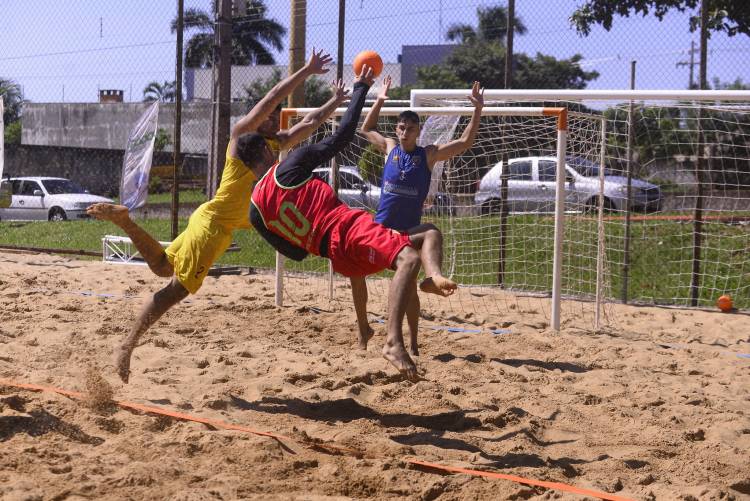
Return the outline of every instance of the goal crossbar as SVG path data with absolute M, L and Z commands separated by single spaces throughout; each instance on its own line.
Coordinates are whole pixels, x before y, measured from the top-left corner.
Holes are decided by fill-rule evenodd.
M 750 102 L 750 91 L 744 90 L 610 90 L 587 90 L 533 89 L 529 90 L 505 89 L 485 89 L 483 96 L 486 101 L 495 100 L 518 101 L 530 100 L 535 101 L 567 101 L 604 100 L 608 101 L 619 100 L 624 101 L 657 100 L 720 101 L 743 101 Z M 412 89 L 410 102 L 413 107 L 423 107 L 425 101 L 431 99 L 462 99 L 466 97 L 467 89 Z
M 507 107 L 482 107 L 482 116 L 553 116 L 558 117 L 558 128 L 567 128 L 567 108 L 561 107 L 524 107 L 511 106 Z M 432 107 L 384 107 L 379 111 L 379 116 L 396 116 L 405 111 L 410 111 L 424 115 L 469 115 L 473 114 L 473 108 L 464 106 Z M 285 108 L 281 110 L 280 124 L 281 128 L 288 128 L 293 118 L 306 115 L 318 109 L 316 108 Z M 346 112 L 347 108 L 336 108 L 331 116 L 341 116 Z M 371 107 L 362 108 L 363 115 L 370 111 Z

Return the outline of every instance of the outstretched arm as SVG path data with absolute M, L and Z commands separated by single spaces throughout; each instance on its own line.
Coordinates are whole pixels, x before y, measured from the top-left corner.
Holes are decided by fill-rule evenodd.
M 321 141 L 295 150 L 283 161 L 278 166 L 276 172 L 276 179 L 282 186 L 295 186 L 309 178 L 315 168 L 334 157 L 338 153 L 347 147 L 354 137 L 357 126 L 368 90 L 373 81 L 371 68 L 364 65 L 362 72 L 353 86 L 351 101 L 346 112 L 343 117 L 339 127 L 334 134 L 328 136 Z
M 472 89 L 472 93 L 469 97 L 469 99 L 475 107 L 470 122 L 459 139 L 440 145 L 435 145 L 428 149 L 428 161 L 430 168 L 437 162 L 447 160 L 462 153 L 466 150 L 471 147 L 474 141 L 481 117 L 481 112 L 484 104 L 483 95 L 484 89 L 479 87 L 479 82 L 474 82 Z
M 361 134 L 382 153 L 388 153 L 389 148 L 388 139 L 381 134 L 377 129 L 377 124 L 380 111 L 384 103 L 388 98 L 387 93 L 390 87 L 392 80 L 390 75 L 384 78 L 382 86 L 379 93 L 360 130 Z
M 322 50 L 316 53 L 313 48 L 313 53 L 306 65 L 292 75 L 284 79 L 277 84 L 252 108 L 248 114 L 235 124 L 231 131 L 231 139 L 236 139 L 243 135 L 256 131 L 258 127 L 289 94 L 309 76 L 316 74 L 324 74 L 329 70 L 324 67 L 333 60 L 330 55 L 324 54 Z
M 331 83 L 333 95 L 325 104 L 313 112 L 306 115 L 304 119 L 288 130 L 283 130 L 278 133 L 279 146 L 283 150 L 291 149 L 295 146 L 309 137 L 324 121 L 328 119 L 338 106 L 348 98 L 348 90 L 344 89 L 343 81 L 339 80 Z

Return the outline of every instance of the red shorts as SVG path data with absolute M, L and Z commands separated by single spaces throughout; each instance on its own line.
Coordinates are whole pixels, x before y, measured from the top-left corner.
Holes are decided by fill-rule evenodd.
M 411 245 L 409 235 L 385 227 L 373 221 L 371 214 L 365 211 L 356 210 L 348 214 L 331 229 L 328 256 L 332 263 L 334 271 L 348 277 L 362 277 L 390 268 L 399 253 L 405 247 Z

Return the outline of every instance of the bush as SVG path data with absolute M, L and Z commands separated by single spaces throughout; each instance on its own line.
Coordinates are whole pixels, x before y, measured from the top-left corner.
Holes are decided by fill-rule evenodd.
M 21 144 L 21 137 L 22 129 L 20 119 L 5 126 L 4 137 L 5 144 Z
M 384 159 L 383 154 L 373 145 L 368 145 L 364 151 L 358 162 L 358 168 L 361 176 L 372 184 L 379 185 L 383 175 Z
M 157 194 L 164 193 L 169 190 L 167 190 L 162 180 L 159 176 L 151 176 L 149 180 L 148 192 L 151 194 Z

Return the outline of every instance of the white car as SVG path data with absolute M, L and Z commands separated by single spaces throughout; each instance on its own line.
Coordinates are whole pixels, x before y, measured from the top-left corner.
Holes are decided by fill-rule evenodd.
M 554 212 L 555 202 L 557 159 L 552 156 L 536 156 L 511 159 L 508 163 L 508 203 L 510 212 Z M 571 156 L 566 159 L 566 178 L 565 189 L 566 205 L 585 210 L 594 210 L 598 205 L 599 181 L 599 165 L 584 158 Z M 503 163 L 499 162 L 490 168 L 478 183 L 475 199 L 475 204 L 480 207 L 482 214 L 495 213 L 499 211 L 501 194 L 501 175 L 504 169 Z M 662 194 L 659 186 L 640 179 L 631 178 L 631 206 L 632 210 L 658 211 L 662 203 Z M 604 209 L 622 211 L 626 210 L 627 188 L 627 177 L 614 175 L 605 168 L 604 183 Z
M 58 221 L 82 219 L 87 219 L 86 209 L 91 205 L 98 202 L 113 203 L 111 199 L 91 194 L 75 182 L 64 178 L 46 177 L 20 177 L 16 178 L 3 179 L 4 190 L 7 194 L 9 183 L 11 195 L 9 207 L 0 206 L 0 220 L 41 220 Z

